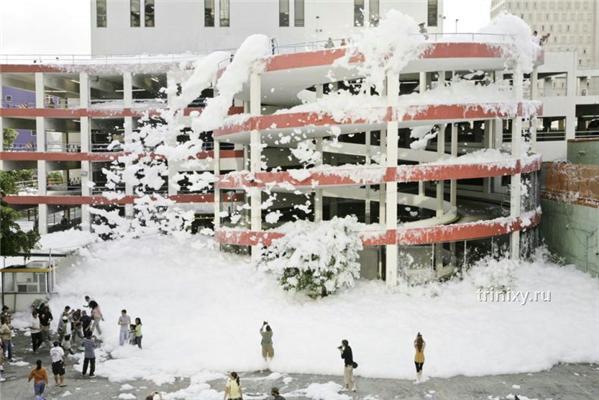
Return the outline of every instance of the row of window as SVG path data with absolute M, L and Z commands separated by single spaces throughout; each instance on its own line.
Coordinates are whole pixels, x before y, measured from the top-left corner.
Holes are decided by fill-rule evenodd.
M 140 27 L 143 19 L 143 27 L 155 27 L 155 0 L 130 0 L 130 27 Z M 107 0 L 96 0 L 96 23 L 97 27 L 107 27 Z M 142 10 L 143 12 L 143 18 L 142 15 Z
M 552 1 L 533 1 L 527 0 L 523 1 L 507 2 L 507 9 L 529 9 L 529 4 L 531 9 L 537 9 L 537 2 L 540 9 L 557 9 L 561 10 L 566 9 L 568 10 L 572 8 L 585 7 L 592 8 L 593 4 L 592 1 L 587 0 L 583 1 L 580 0 L 576 1 L 566 1 L 562 0 Z
M 155 0 L 130 0 L 130 27 L 142 27 L 142 20 L 144 27 L 155 27 Z M 304 0 L 293 0 L 293 22 L 295 27 L 304 27 L 305 21 L 305 5 Z M 216 17 L 215 0 L 204 0 L 204 27 L 215 27 Z M 291 0 L 279 0 L 279 27 L 290 27 Z M 354 0 L 354 26 L 359 27 L 364 26 L 366 17 L 365 0 Z M 219 27 L 230 27 L 230 0 L 219 0 Z M 107 0 L 96 0 L 96 18 L 97 27 L 107 27 Z M 371 26 L 377 26 L 380 18 L 380 0 L 368 0 L 368 21 Z M 438 0 L 428 0 L 427 9 L 427 26 L 437 26 L 438 14 Z

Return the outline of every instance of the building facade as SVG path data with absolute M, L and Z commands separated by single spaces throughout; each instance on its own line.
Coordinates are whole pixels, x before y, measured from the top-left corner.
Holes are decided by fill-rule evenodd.
M 238 0 L 91 0 L 91 47 L 93 55 L 151 54 L 192 53 L 205 53 L 216 49 L 236 49 L 248 35 L 259 33 L 269 35 L 278 46 L 326 40 L 330 37 L 338 39 L 348 36 L 367 25 L 376 25 L 381 17 L 390 9 L 397 9 L 412 17 L 419 23 L 424 23 L 431 32 L 443 32 L 442 0 L 260 0 L 256 1 Z
M 528 23 L 532 29 L 538 32 L 539 38 L 549 34 L 544 46 L 547 51 L 558 52 L 571 52 L 576 53 L 575 63 L 579 69 L 599 68 L 599 0 L 491 0 L 491 14 L 492 18 L 503 12 L 508 12 L 518 16 Z
M 428 33 L 441 29 L 437 1 L 338 1 L 340 19 L 317 11 L 323 2 L 303 1 L 256 2 L 269 16 L 259 22 L 242 18 L 250 2 L 234 1 L 183 2 L 177 15 L 160 0 L 121 2 L 107 0 L 92 3 L 92 46 L 98 57 L 86 58 L 42 56 L 27 60 L 6 58 L 0 69 L 0 133 L 14 128 L 18 134 L 11 143 L 0 142 L 0 167 L 4 170 L 33 170 L 33 178 L 4 199 L 33 220 L 41 233 L 76 226 L 94 230 L 90 207 L 117 210 L 125 217 L 133 218 L 134 187 L 111 187 L 104 172 L 123 152 L 117 143 L 128 143 L 144 112 L 152 114 L 172 103 L 177 87 L 192 72 L 187 68 L 195 56 L 174 51 L 203 52 L 202 36 L 216 48 L 236 47 L 247 35 L 269 27 L 273 55 L 264 60 L 268 68 L 250 79 L 231 106 L 230 113 L 251 113 L 251 122 L 206 132 L 206 145 L 196 158 L 206 161 L 189 172 L 213 171 L 219 179 L 209 190 L 195 191 L 172 182 L 182 166 L 169 165 L 169 179 L 159 192 L 196 213 L 197 218 L 214 228 L 222 247 L 251 248 L 267 244 L 280 235 L 277 226 L 296 217 L 297 205 L 310 200 L 310 212 L 301 216 L 316 222 L 339 216 L 356 215 L 364 227 L 363 275 L 395 282 L 397 275 L 425 270 L 440 278 L 490 252 L 509 252 L 515 257 L 530 250 L 540 218 L 537 188 L 540 153 L 552 159 L 565 156 L 567 139 L 594 134 L 596 110 L 584 108 L 579 114 L 577 97 L 593 102 L 593 93 L 577 91 L 593 78 L 579 73 L 576 63 L 557 54 L 554 69 L 538 60 L 531 75 L 505 69 L 507 42 L 493 42 L 483 35 L 464 35 L 462 40 L 429 35 L 429 51 L 394 76 L 387 76 L 388 112 L 377 121 L 343 121 L 317 113 L 280 113 L 286 108 L 301 104 L 296 92 L 306 90 L 318 98 L 332 90 L 352 91 L 362 78 L 355 70 L 332 82 L 329 73 L 345 50 L 340 40 L 369 20 L 373 24 L 393 3 L 429 27 Z M 483 72 L 484 81 L 510 80 L 517 97 L 511 112 L 492 102 L 427 104 L 408 119 L 393 108 L 400 97 L 447 86 L 454 77 L 468 78 L 472 70 Z M 294 140 L 283 146 L 272 137 L 290 134 L 297 130 L 305 132 L 307 140 L 313 140 L 323 163 L 332 167 L 326 174 L 314 170 L 301 180 L 293 171 L 303 166 L 292 154 Z M 243 173 L 260 174 L 274 185 L 294 185 L 296 191 L 283 190 L 271 207 L 283 215 L 276 223 L 262 215 L 264 189 Z M 445 164 L 440 161 L 484 149 L 510 152 L 508 167 L 504 161 L 478 160 L 464 164 Z M 438 135 L 424 148 L 413 150 L 411 132 L 422 124 L 434 126 Z M 193 110 L 201 113 L 207 92 L 185 107 L 182 125 Z M 220 213 L 246 204 L 240 223 Z M 563 96 L 551 77 L 566 73 L 568 85 Z M 543 105 L 527 116 L 520 113 L 531 100 L 542 100 Z M 531 149 L 514 146 L 523 135 L 528 136 Z M 171 30 L 163 18 L 168 20 L 193 29 Z M 341 133 L 336 142 L 331 141 L 330 126 L 337 126 Z M 115 189 L 126 195 L 117 199 L 104 194 Z M 534 189 L 521 197 L 521 181 Z M 333 48 L 325 48 L 322 39 L 333 38 Z M 126 56 L 144 51 L 159 54 L 151 56 Z M 298 12 L 301 8 L 305 16 L 302 28 Z M 226 172 L 238 171 L 235 180 Z M 330 24 L 316 25 L 331 17 Z M 159 38 L 151 35 L 163 28 Z M 344 171 L 343 164 L 356 166 Z

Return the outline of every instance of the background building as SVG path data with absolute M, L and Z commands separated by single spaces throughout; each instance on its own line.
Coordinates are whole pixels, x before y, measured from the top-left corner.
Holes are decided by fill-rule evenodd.
M 518 16 L 528 23 L 532 29 L 538 31 L 540 37 L 550 34 L 544 46 L 547 51 L 564 52 L 576 52 L 576 65 L 580 68 L 599 68 L 599 0 L 492 0 L 491 7 L 491 14 L 492 18 L 505 11 Z

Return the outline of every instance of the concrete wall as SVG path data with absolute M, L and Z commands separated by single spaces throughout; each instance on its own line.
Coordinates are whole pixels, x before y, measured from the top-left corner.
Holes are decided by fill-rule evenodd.
M 542 203 L 543 215 L 541 225 L 541 233 L 550 251 L 564 258 L 567 263 L 573 263 L 580 269 L 589 273 L 593 276 L 599 277 L 599 208 L 590 207 L 551 200 L 543 199 Z
M 330 36 L 334 38 L 348 37 L 356 29 L 353 25 L 354 0 L 305 0 L 304 27 L 294 27 L 294 1 L 290 0 L 290 27 L 279 27 L 279 0 L 230 0 L 230 27 L 219 27 L 219 1 L 215 0 L 216 14 L 215 27 L 204 27 L 204 2 L 184 0 L 155 0 L 155 27 L 130 27 L 130 1 L 114 0 L 107 0 L 107 27 L 101 28 L 96 27 L 96 6 L 93 0 L 91 13 L 92 55 L 103 55 L 157 53 L 167 54 L 187 52 L 204 52 L 216 49 L 237 48 L 248 35 L 261 33 L 276 39 L 279 45 L 318 40 L 325 40 Z M 384 15 L 389 9 L 397 9 L 411 16 L 418 22 L 427 22 L 427 0 L 380 0 L 380 16 Z M 440 0 L 438 14 L 442 13 L 444 3 Z M 430 28 L 431 32 L 441 31 L 442 27 Z M 366 11 L 370 2 L 366 1 Z
M 599 138 L 595 140 L 576 140 L 568 142 L 567 157 L 567 161 L 575 164 L 586 164 L 599 165 Z

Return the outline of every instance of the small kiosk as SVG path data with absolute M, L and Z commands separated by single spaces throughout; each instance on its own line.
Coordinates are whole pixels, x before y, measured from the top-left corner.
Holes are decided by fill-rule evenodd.
M 0 269 L 2 288 L 1 296 L 2 304 L 7 305 L 14 311 L 28 311 L 31 305 L 38 298 L 48 299 L 50 294 L 53 293 L 55 285 L 55 266 L 51 258 L 50 261 L 44 260 L 39 260 L 31 261 L 23 265 L 14 265 Z

